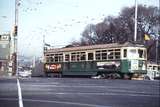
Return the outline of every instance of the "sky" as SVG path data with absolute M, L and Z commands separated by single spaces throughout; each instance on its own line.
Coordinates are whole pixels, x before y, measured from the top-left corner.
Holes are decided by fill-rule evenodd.
M 18 54 L 20 55 L 31 56 L 42 56 L 43 54 L 43 37 L 45 37 L 45 42 L 52 45 L 54 47 L 62 47 L 69 44 L 73 41 L 75 40 L 79 40 L 83 31 L 88 24 L 96 24 L 101 22 L 105 19 L 104 18 L 110 15 L 113 16 L 118 16 L 122 8 L 127 7 L 125 6 L 130 7 L 134 5 L 135 1 L 136 0 L 19 0 L 20 4 L 19 6 L 18 23 Z M 15 5 L 15 0 L 0 0 L 0 34 L 7 33 L 5 32 L 10 32 L 13 30 L 15 13 L 14 11 Z M 138 4 L 149 6 L 151 5 L 159 7 L 159 0 L 137 0 Z

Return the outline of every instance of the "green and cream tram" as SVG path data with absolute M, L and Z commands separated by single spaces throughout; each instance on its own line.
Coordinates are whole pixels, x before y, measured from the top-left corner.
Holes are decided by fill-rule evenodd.
M 95 76 L 100 75 L 106 78 L 124 78 L 126 77 L 131 78 L 134 74 L 139 75 L 147 74 L 146 73 L 146 60 L 147 62 L 146 48 L 142 45 L 134 44 L 127 42 L 128 43 L 121 44 L 117 43 L 107 44 L 94 45 L 88 46 L 70 47 L 66 48 L 59 48 L 49 49 L 44 52 L 44 58 L 45 62 L 44 67 L 44 71 L 47 76 L 51 75 L 68 76 Z

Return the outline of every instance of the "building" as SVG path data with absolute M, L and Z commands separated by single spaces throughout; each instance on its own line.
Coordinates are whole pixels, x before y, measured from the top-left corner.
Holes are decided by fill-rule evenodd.
M 1 34 L 0 37 L 0 76 L 12 74 L 11 70 L 9 69 L 10 61 L 11 57 L 10 59 L 11 53 L 11 35 L 9 34 Z

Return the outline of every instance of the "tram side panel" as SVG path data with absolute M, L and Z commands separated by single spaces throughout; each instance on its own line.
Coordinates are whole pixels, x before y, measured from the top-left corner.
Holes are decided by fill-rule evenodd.
M 116 73 L 120 73 L 120 60 L 118 61 L 91 61 L 75 62 L 65 62 L 63 65 L 62 75 L 68 75 L 83 76 L 94 76 L 104 74 Z
M 143 61 L 138 61 L 138 60 L 133 63 L 132 61 L 128 60 L 120 60 L 118 61 L 93 61 L 73 62 L 55 63 L 46 63 L 44 67 L 46 75 L 48 75 L 52 73 L 55 74 L 62 74 L 64 76 L 70 75 L 71 76 L 94 76 L 100 74 L 112 74 L 116 73 L 122 75 L 122 76 L 126 74 L 132 76 L 132 75 L 137 73 L 138 74 L 146 74 L 146 70 L 144 68 L 143 70 L 142 62 L 145 62 Z
M 122 76 L 126 74 L 131 76 L 136 73 L 139 74 L 145 74 L 146 72 L 145 67 L 144 69 L 145 63 L 145 61 L 139 60 L 131 60 L 126 59 L 122 60 L 115 60 L 97 61 L 88 61 L 74 62 L 70 62 L 52 63 L 46 63 L 44 66 L 45 71 L 46 75 L 51 74 L 60 74 L 64 76 L 71 75 L 76 76 L 94 76 L 100 74 L 112 74 L 116 73 L 121 75 Z
M 87 76 L 96 75 L 96 72 L 95 67 L 96 67 L 94 62 L 90 62 L 83 61 L 79 62 L 65 62 L 63 68 L 62 75 L 67 76 Z

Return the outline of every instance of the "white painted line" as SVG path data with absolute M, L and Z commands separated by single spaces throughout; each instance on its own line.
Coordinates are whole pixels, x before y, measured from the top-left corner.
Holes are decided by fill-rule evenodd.
M 18 99 L 16 98 L 6 98 L 2 97 L 4 98 L 0 98 L 0 100 L 4 100 L 11 101 L 18 101 Z
M 19 81 L 19 79 L 17 79 L 18 94 L 19 103 L 19 107 L 23 107 L 23 103 L 22 96 L 21 89 Z
M 127 94 L 123 93 L 112 93 L 110 92 L 106 93 L 108 92 L 103 93 L 97 92 L 91 92 L 89 93 L 85 92 L 87 93 L 83 92 L 55 92 L 57 93 L 53 92 L 49 92 L 45 93 L 41 93 L 41 95 L 95 95 L 108 96 L 108 95 L 115 96 L 129 96 L 133 97 L 131 96 L 135 97 L 133 96 L 144 97 L 160 97 L 157 95 L 153 95 L 145 94 L 147 95 L 143 94 L 143 95 L 136 93 L 138 94 L 134 93 L 125 93 Z M 39 93 L 34 92 L 34 95 L 39 95 Z M 32 94 L 33 96 L 33 93 Z
M 35 102 L 48 103 L 54 103 L 59 104 L 72 105 L 75 107 L 78 106 L 93 107 L 111 107 L 109 106 L 99 105 L 95 104 L 91 104 L 76 102 L 62 101 L 49 100 L 45 100 L 31 99 L 23 99 L 26 101 L 31 102 Z

